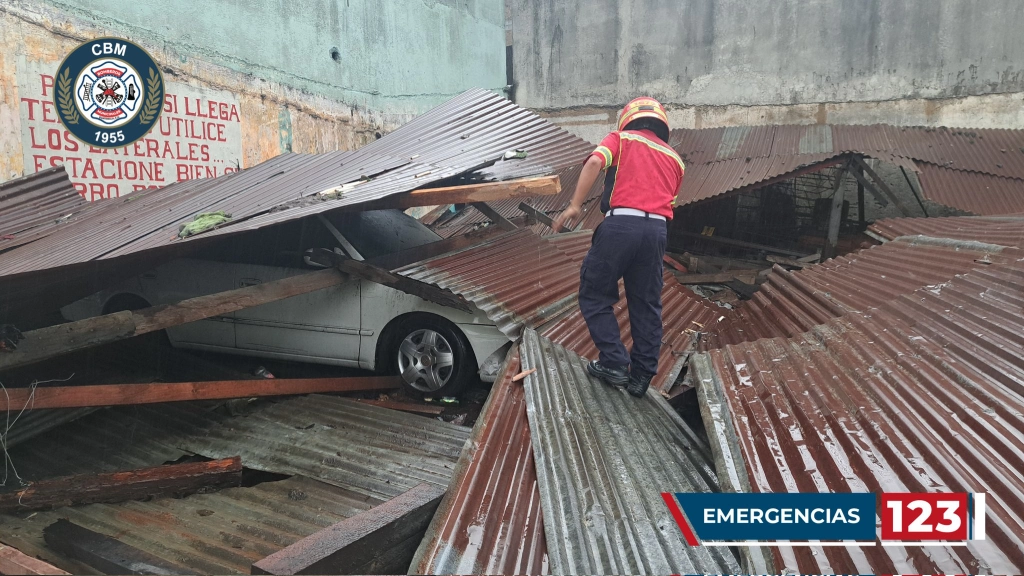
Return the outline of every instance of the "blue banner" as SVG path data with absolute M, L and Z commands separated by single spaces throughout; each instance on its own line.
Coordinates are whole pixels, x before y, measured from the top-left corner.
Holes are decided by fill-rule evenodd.
M 871 493 L 676 493 L 676 498 L 698 539 L 712 541 L 754 540 L 761 541 L 795 540 L 837 541 L 852 540 L 870 541 L 876 539 L 876 495 Z

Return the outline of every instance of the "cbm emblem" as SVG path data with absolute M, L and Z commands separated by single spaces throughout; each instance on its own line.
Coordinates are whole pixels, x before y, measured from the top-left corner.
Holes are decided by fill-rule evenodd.
M 60 65 L 55 82 L 54 101 L 61 123 L 77 138 L 90 146 L 108 148 L 127 146 L 142 138 L 155 126 L 163 106 L 165 93 L 163 79 L 158 67 L 146 51 L 132 42 L 117 38 L 99 38 L 82 44 L 69 54 Z

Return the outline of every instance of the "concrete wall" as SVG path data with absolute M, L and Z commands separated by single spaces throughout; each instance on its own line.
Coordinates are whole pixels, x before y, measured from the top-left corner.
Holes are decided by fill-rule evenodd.
M 614 121 L 614 112 L 630 98 L 641 93 L 654 95 L 670 107 L 675 125 L 683 127 L 776 123 L 888 123 L 930 125 L 1024 127 L 1024 42 L 1020 41 L 1024 4 L 1018 0 L 510 0 L 516 102 L 543 111 L 589 136 L 588 126 L 605 128 Z
M 128 38 L 144 47 L 161 66 L 169 92 L 238 106 L 237 140 L 223 149 L 224 163 L 247 167 L 287 151 L 312 153 L 356 148 L 470 87 L 502 90 L 505 84 L 505 14 L 502 0 L 411 0 L 396 2 L 362 0 L 141 0 L 113 4 L 102 0 L 1 0 L 0 5 L 0 181 L 34 172 L 36 161 L 49 162 L 54 156 L 33 160 L 33 147 L 42 141 L 39 134 L 29 135 L 29 128 L 46 133 L 39 106 L 25 101 L 44 97 L 39 86 L 73 47 L 88 39 L 106 35 Z M 29 119 L 28 107 L 36 107 L 35 119 Z

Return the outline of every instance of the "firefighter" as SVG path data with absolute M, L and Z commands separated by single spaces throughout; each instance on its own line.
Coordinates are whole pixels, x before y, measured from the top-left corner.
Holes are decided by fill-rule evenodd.
M 585 163 L 569 206 L 554 220 L 553 227 L 558 231 L 569 220 L 579 215 L 583 202 L 601 172 L 605 172 L 604 189 L 599 207 L 606 217 L 593 234 L 592 245 L 582 265 L 579 295 L 579 306 L 593 340 L 600 353 L 598 359 L 589 363 L 587 372 L 608 385 L 625 388 L 632 396 L 643 397 L 656 373 L 663 332 L 661 294 L 663 283 L 663 261 L 667 240 L 667 228 L 684 173 L 684 163 L 675 151 L 668 146 L 669 126 L 664 107 L 652 97 L 639 97 L 629 102 L 619 114 L 618 129 L 606 136 Z M 618 283 L 621 278 L 624 284 L 633 343 L 632 351 L 627 354 L 613 309 L 619 298 Z

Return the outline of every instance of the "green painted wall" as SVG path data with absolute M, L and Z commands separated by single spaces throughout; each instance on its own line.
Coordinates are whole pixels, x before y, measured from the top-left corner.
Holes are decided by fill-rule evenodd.
M 114 3 L 104 0 L 44 0 L 48 5 L 111 30 L 130 31 L 132 39 L 166 43 L 179 53 L 324 97 L 386 113 L 419 113 L 473 86 L 501 90 L 505 84 L 504 0 L 137 0 Z

